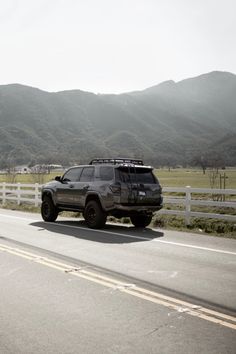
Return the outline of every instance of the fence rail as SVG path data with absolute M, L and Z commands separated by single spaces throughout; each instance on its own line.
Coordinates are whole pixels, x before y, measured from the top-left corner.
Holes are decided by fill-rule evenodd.
M 27 203 L 34 204 L 37 208 L 41 203 L 41 185 L 37 183 L 33 184 L 12 183 L 8 183 L 2 182 L 4 183 L 0 183 L 0 200 L 4 206 L 8 200 L 9 201 L 13 201 L 17 203 L 19 205 L 26 202 Z
M 164 205 L 171 204 L 182 206 L 183 210 L 163 209 L 158 213 L 163 214 L 179 215 L 184 217 L 186 226 L 191 224 L 191 217 L 212 218 L 226 220 L 236 222 L 236 189 L 216 189 L 196 188 L 192 188 L 188 186 L 183 188 L 167 187 L 163 188 L 163 192 L 167 193 L 168 195 L 164 197 Z M 228 214 L 224 213 L 211 213 L 200 211 L 193 211 L 190 206 L 198 206 L 226 208 L 233 208 L 235 212 Z M 230 201 L 213 200 L 218 197 L 221 198 L 226 195 L 230 196 Z M 176 193 L 184 195 L 182 196 L 176 196 Z M 169 194 L 172 194 L 170 197 Z M 174 192 L 175 196 L 173 196 Z
M 179 188 L 175 187 L 163 187 L 164 197 L 164 208 L 158 212 L 158 214 L 167 215 L 169 214 L 174 215 L 178 215 L 184 217 L 186 225 L 190 225 L 192 217 L 211 218 L 221 219 L 236 222 L 236 189 L 211 189 L 199 188 L 183 187 Z M 23 203 L 29 203 L 34 204 L 37 208 L 41 203 L 41 185 L 37 183 L 33 184 L 29 184 L 15 183 L 16 184 L 2 182 L 4 183 L 0 183 L 0 202 L 4 205 L 8 201 L 14 201 L 19 205 Z M 233 213 L 224 214 L 216 213 L 209 213 L 201 211 L 193 211 L 190 206 L 197 206 L 233 208 L 234 209 Z M 222 201 L 214 200 L 214 197 L 224 196 L 229 195 L 230 200 L 226 201 Z M 183 210 L 170 209 L 169 205 L 178 205 Z

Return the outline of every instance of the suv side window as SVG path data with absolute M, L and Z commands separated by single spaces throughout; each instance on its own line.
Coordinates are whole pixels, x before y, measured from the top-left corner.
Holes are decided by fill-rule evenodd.
M 85 169 L 84 167 L 80 178 L 80 182 L 89 182 L 94 180 L 94 167 L 85 167 Z
M 69 170 L 64 174 L 63 179 L 64 181 L 73 182 L 79 181 L 80 176 L 81 174 L 82 168 L 73 168 Z
M 114 174 L 113 167 L 107 166 L 101 166 L 100 169 L 100 179 L 103 181 L 110 181 L 114 178 Z

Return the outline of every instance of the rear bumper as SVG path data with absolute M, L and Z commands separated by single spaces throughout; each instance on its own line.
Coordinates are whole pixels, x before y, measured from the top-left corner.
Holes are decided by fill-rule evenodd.
M 157 211 L 161 209 L 162 209 L 163 205 L 154 205 L 150 206 L 146 205 L 130 205 L 116 204 L 113 209 L 116 210 L 118 210 L 130 212 L 136 211 L 137 212 L 152 212 Z

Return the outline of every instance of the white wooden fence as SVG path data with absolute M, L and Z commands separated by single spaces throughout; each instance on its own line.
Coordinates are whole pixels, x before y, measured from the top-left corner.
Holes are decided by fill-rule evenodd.
M 174 197 L 173 195 L 164 197 L 164 208 L 157 213 L 167 215 L 165 214 L 179 215 L 184 217 L 186 225 L 190 225 L 191 221 L 191 217 L 212 218 L 227 220 L 232 222 L 236 222 L 236 189 L 216 189 L 194 188 L 188 186 L 183 188 L 167 187 L 163 188 L 163 192 L 170 194 L 176 193 L 184 195 L 182 197 L 176 196 Z M 201 211 L 192 211 L 191 206 L 219 207 L 228 208 L 233 208 L 233 213 L 227 214 L 208 213 Z M 167 204 L 178 205 L 183 206 L 183 210 L 174 210 L 165 208 Z M 225 200 L 223 201 L 213 200 L 217 198 L 215 197 Z M 228 195 L 229 201 L 224 197 Z
M 13 183 L 8 183 L 2 182 L 4 183 L 0 183 L 0 200 L 4 206 L 4 203 L 5 205 L 7 201 L 11 201 L 15 202 L 19 205 L 23 203 L 27 203 L 34 204 L 37 208 L 41 203 L 41 185 L 37 183 L 33 184 Z
M 189 225 L 191 221 L 191 217 L 216 218 L 236 222 L 236 189 L 207 189 L 186 187 L 182 188 L 168 187 L 164 187 L 163 192 L 168 195 L 164 197 L 164 208 L 157 213 L 160 214 L 167 214 L 178 215 L 184 217 L 186 225 Z M 25 184 L 17 183 L 13 184 L 3 182 L 5 183 L 0 183 L 0 202 L 4 205 L 7 201 L 11 201 L 15 202 L 19 205 L 23 203 L 29 203 L 34 204 L 37 208 L 41 203 L 41 184 Z M 192 211 L 190 206 L 197 206 L 233 208 L 233 213 L 227 214 L 208 213 L 201 211 Z M 215 201 L 213 196 L 224 196 L 223 201 Z M 177 205 L 181 207 L 180 210 L 173 209 L 169 209 L 169 205 Z M 228 196 L 229 201 L 225 200 L 225 196 Z

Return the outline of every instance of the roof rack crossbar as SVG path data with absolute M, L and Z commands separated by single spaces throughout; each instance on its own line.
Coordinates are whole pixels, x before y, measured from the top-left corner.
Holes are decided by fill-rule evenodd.
M 106 164 L 104 163 L 111 164 L 115 164 L 113 165 L 120 164 L 130 164 L 139 165 L 143 165 L 143 161 L 141 159 L 125 158 L 94 158 L 96 159 L 91 160 L 89 164 L 91 165 L 96 164 Z

